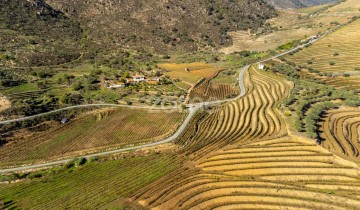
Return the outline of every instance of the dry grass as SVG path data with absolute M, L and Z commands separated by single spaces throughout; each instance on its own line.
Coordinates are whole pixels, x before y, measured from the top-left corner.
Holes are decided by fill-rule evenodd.
M 189 83 L 193 85 L 202 78 L 211 78 L 223 69 L 215 66 L 211 64 L 209 64 L 198 62 L 194 62 L 196 63 L 174 64 L 176 63 L 161 64 L 157 65 L 168 72 L 164 73 L 174 79 L 179 79 L 187 83 Z
M 5 97 L 1 97 L 0 95 L 0 112 L 1 112 L 11 107 L 11 102 Z

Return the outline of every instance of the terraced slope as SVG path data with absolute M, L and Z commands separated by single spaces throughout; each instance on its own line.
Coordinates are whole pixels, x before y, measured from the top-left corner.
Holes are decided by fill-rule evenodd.
M 325 37 L 324 39 L 320 40 L 311 46 L 293 56 L 289 56 L 288 59 L 299 64 L 306 65 L 318 70 L 322 72 L 328 72 L 332 73 L 337 72 L 349 72 L 354 71 L 354 67 L 360 67 L 360 61 L 359 63 L 360 54 L 359 56 L 360 48 L 360 20 L 358 20 L 345 27 Z M 333 66 L 328 62 L 334 62 Z M 307 62 L 309 61 L 313 62 L 310 64 Z
M 236 96 L 240 94 L 240 92 L 239 88 L 233 85 L 229 84 L 225 84 L 213 82 L 212 79 L 203 79 L 201 82 L 192 89 L 189 95 L 189 99 L 190 97 L 189 103 L 198 103 L 206 101 L 213 101 L 236 97 Z
M 360 85 L 359 74 L 360 76 L 360 19 L 359 19 L 320 40 L 311 46 L 292 56 L 286 56 L 287 59 L 299 65 L 316 70 L 315 72 L 319 72 L 319 78 L 326 82 L 328 84 L 338 88 L 357 90 Z
M 359 161 L 360 141 L 360 109 L 341 109 L 339 110 L 330 111 L 325 117 L 323 123 L 321 123 L 321 136 L 324 140 L 322 143 L 323 146 L 331 151 L 341 155 L 346 158 L 348 158 L 355 161 Z
M 192 154 L 197 151 L 197 155 L 204 154 L 216 148 L 221 147 L 230 143 L 248 141 L 255 139 L 268 139 L 286 135 L 286 128 L 282 119 L 279 113 L 276 109 L 278 103 L 288 95 L 290 87 L 286 82 L 270 75 L 266 73 L 260 72 L 252 68 L 250 74 L 252 81 L 248 83 L 249 94 L 240 100 L 212 109 L 210 114 L 198 125 L 198 131 L 192 138 L 185 140 L 186 144 L 186 150 L 188 154 Z
M 134 194 L 132 199 L 147 207 L 155 209 L 357 209 L 360 205 L 360 179 L 358 166 L 335 156 L 314 142 L 309 140 L 296 137 L 288 136 L 286 126 L 276 109 L 277 105 L 287 94 L 289 87 L 282 79 L 251 69 L 250 76 L 252 84 L 249 88 L 249 92 L 243 99 L 223 106 L 214 110 L 201 121 L 200 114 L 197 121 L 199 125 L 194 127 L 200 131 L 195 136 L 185 143 L 187 149 L 193 149 L 194 160 L 182 168 L 148 186 Z M 200 146 L 206 149 L 195 150 Z M 231 146 L 224 146 L 223 142 Z

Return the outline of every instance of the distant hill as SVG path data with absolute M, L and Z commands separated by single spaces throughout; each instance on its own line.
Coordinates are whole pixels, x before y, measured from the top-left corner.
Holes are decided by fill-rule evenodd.
M 290 8 L 299 8 L 312 6 L 330 3 L 338 2 L 340 0 L 265 0 L 277 8 L 287 9 Z
M 228 31 L 243 29 L 255 29 L 263 25 L 267 19 L 276 16 L 276 11 L 261 0 L 213 1 L 215 0 L 169 0 L 165 1 L 153 0 L 124 0 L 120 1 L 116 0 L 93 0 L 89 1 L 61 0 L 46 0 L 51 6 L 63 12 L 68 16 L 79 21 L 86 31 L 86 36 L 90 42 L 90 45 L 99 49 L 104 48 L 108 49 L 123 46 L 136 49 L 143 48 L 152 50 L 158 52 L 164 52 L 174 50 L 182 50 L 187 51 L 201 49 L 212 49 L 232 43 L 227 34 Z

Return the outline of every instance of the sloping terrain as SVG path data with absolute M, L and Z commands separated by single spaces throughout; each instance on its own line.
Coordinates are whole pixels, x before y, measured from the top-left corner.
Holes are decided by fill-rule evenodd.
M 177 111 L 173 112 L 154 112 L 143 110 L 134 110 L 127 108 L 119 108 L 121 109 L 103 110 L 81 116 L 66 124 L 61 125 L 57 122 L 52 121 L 30 128 L 23 129 L 19 131 L 3 133 L 2 138 L 5 142 L 0 148 L 1 166 L 21 164 L 31 162 L 42 162 L 68 156 L 75 156 L 79 154 L 91 153 L 97 151 L 113 148 L 160 140 L 174 132 L 182 121 L 183 115 Z
M 342 109 L 330 111 L 325 115 L 324 120 L 320 123 L 321 127 L 321 136 L 323 140 L 322 145 L 327 149 L 345 158 L 358 162 L 360 146 L 360 110 L 355 108 L 351 109 L 347 108 L 342 108 Z
M 314 74 L 313 75 L 324 81 L 327 84 L 335 87 L 339 89 L 352 90 L 359 93 L 360 79 L 359 81 L 360 69 L 360 46 L 359 48 L 360 40 L 360 32 L 359 34 L 360 21 L 355 18 L 353 22 L 331 34 L 313 45 L 299 52 L 292 56 L 287 56 L 286 59 L 299 65 L 304 67 Z M 356 8 L 360 8 L 360 4 L 358 4 Z
M 248 0 L 230 1 L 208 1 L 204 0 L 164 1 L 150 0 L 152 1 L 134 0 L 127 0 L 123 1 L 109 0 L 78 1 L 72 0 L 46 0 L 50 5 L 81 22 L 86 30 L 86 36 L 89 41 L 90 48 L 117 48 L 121 46 L 140 49 L 155 50 L 159 52 L 164 52 L 161 50 L 172 50 L 176 49 L 191 50 L 208 47 L 212 48 L 231 43 L 227 35 L 227 31 L 260 27 L 268 18 L 272 17 L 276 14 L 274 10 L 259 0 L 247 1 Z
M 65 16 L 63 13 L 53 9 L 42 0 L 2 0 L 0 3 L 0 64 L 8 63 L 9 64 L 18 64 L 22 66 L 29 66 L 50 65 L 64 63 L 77 58 L 80 56 L 80 41 L 83 32 L 78 23 Z
M 359 173 L 359 167 L 335 156 L 314 142 L 287 134 L 287 127 L 282 117 L 277 111 L 277 105 L 287 94 L 289 87 L 284 80 L 262 72 L 252 70 L 250 76 L 252 85 L 247 95 L 242 99 L 218 108 L 207 116 L 198 118 L 199 122 L 196 127 L 200 129 L 193 138 L 182 137 L 180 143 L 185 145 L 185 151 L 194 158 L 188 165 L 192 165 L 193 169 L 181 168 L 134 194 L 133 199 L 146 207 L 157 209 L 299 209 L 356 209 L 360 204 L 358 191 L 360 182 Z
M 287 9 L 291 8 L 295 8 L 308 7 L 318 5 L 331 3 L 338 2 L 338 0 L 265 0 L 267 1 L 271 4 L 275 6 L 277 8 Z

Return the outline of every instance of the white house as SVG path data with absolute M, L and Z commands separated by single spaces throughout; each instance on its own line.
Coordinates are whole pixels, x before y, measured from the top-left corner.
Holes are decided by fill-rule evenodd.
M 265 65 L 261 63 L 259 63 L 259 70 L 263 70 L 265 67 Z
M 108 88 L 125 88 L 126 87 L 126 83 L 122 83 L 121 82 L 108 86 Z
M 143 75 L 137 75 L 133 76 L 133 81 L 136 82 L 141 82 L 145 81 L 145 76 Z

